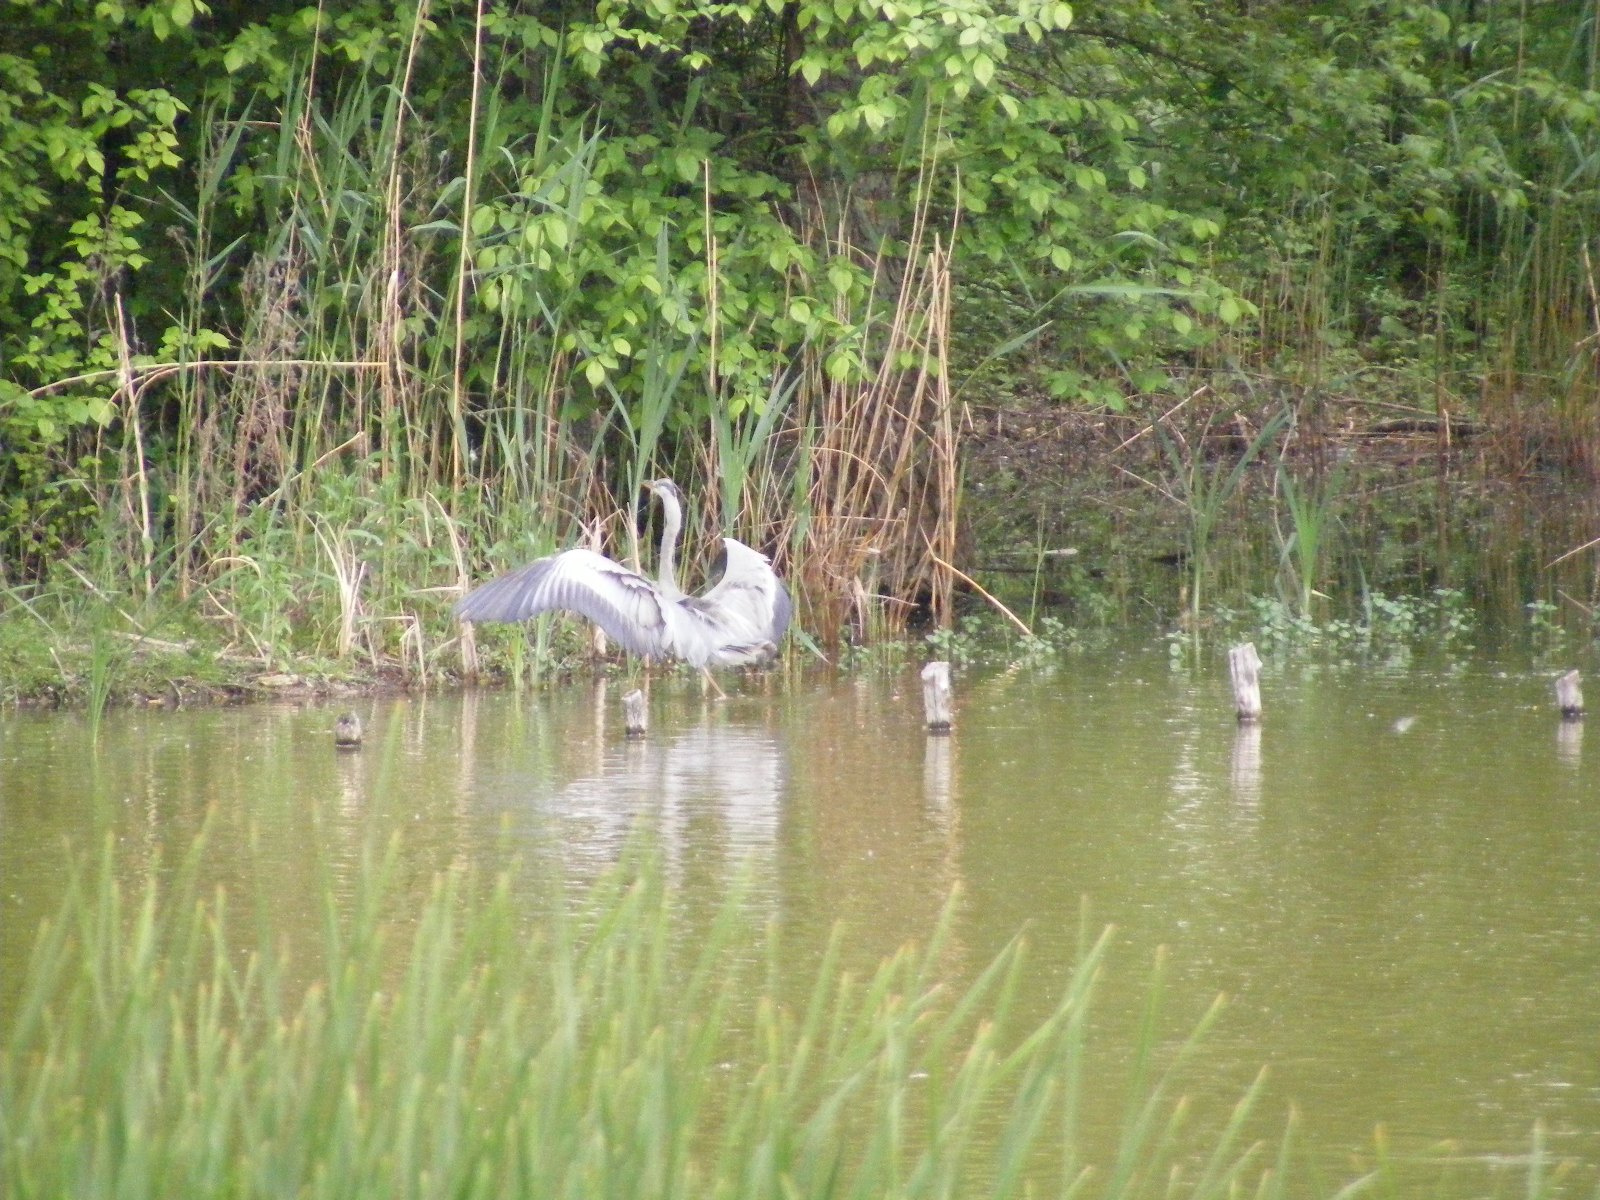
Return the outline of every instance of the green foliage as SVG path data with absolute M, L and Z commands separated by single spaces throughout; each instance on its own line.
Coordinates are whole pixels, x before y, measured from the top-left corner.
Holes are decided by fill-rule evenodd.
M 7 300 L 0 313 L 0 495 L 5 496 L 0 555 L 27 561 L 55 551 L 85 512 L 77 471 L 96 462 L 75 452 L 76 434 L 104 429 L 114 415 L 112 378 L 123 319 L 109 300 L 122 281 L 145 268 L 156 253 L 144 211 L 155 190 L 181 162 L 179 127 L 190 106 L 160 82 L 164 56 L 151 55 L 151 73 L 124 84 L 124 53 L 137 54 L 148 38 L 166 41 L 207 9 L 188 0 L 129 6 L 56 0 L 33 5 L 7 0 L 0 48 L 0 292 Z M 58 380 L 103 371 L 85 387 L 57 388 Z
M 1403 658 L 1416 649 L 1448 653 L 1471 652 L 1478 621 L 1460 589 L 1438 588 L 1423 596 L 1394 596 L 1370 591 L 1363 596 L 1360 611 L 1352 616 L 1319 619 L 1278 598 L 1257 597 L 1250 600 L 1243 612 L 1221 612 L 1218 619 L 1233 631 L 1284 651 L 1328 650 L 1350 654 L 1379 652 L 1393 658 Z
M 1485 6 L 1459 0 L 1234 5 L 1138 0 L 1074 6 L 1052 0 L 559 3 L 303 6 L 5 0 L 0 72 L 0 538 L 9 582 L 112 527 L 143 564 L 170 550 L 182 585 L 247 548 L 201 528 L 213 513 L 236 535 L 259 503 L 314 541 L 302 482 L 335 466 L 415 500 L 476 495 L 485 514 L 533 505 L 560 536 L 580 520 L 618 539 L 614 494 L 655 470 L 717 474 L 707 525 L 748 522 L 747 536 L 774 545 L 805 524 L 824 434 L 807 414 L 893 407 L 899 385 L 946 371 L 964 388 L 1121 410 L 1170 389 L 1179 372 L 1222 365 L 1270 372 L 1304 395 L 1379 379 L 1455 406 L 1522 396 L 1571 430 L 1570 462 L 1600 461 L 1587 446 L 1599 400 L 1586 247 L 1600 230 L 1600 122 L 1591 6 Z M 900 288 L 930 252 L 950 265 L 949 344 L 930 354 Z M 883 330 L 906 333 L 882 362 Z M 771 496 L 800 501 L 788 524 Z

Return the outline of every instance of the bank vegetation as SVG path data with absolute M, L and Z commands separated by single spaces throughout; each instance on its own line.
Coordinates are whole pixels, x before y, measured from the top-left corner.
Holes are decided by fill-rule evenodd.
M 1436 468 L 1462 452 L 1504 480 L 1539 474 L 1586 485 L 1600 473 L 1600 294 L 1596 281 L 1600 18 L 1595 0 L 1374 0 L 1370 3 L 972 2 L 565 3 L 107 4 L 9 3 L 0 42 L 0 587 L 0 654 L 9 694 L 89 695 L 140 659 L 158 675 L 229 686 L 243 676 L 399 676 L 418 683 L 506 666 L 517 634 L 462 641 L 448 607 L 471 579 L 577 540 L 625 557 L 636 550 L 639 482 L 673 474 L 696 499 L 691 554 L 728 531 L 770 553 L 795 588 L 802 623 L 822 648 L 898 633 L 913 618 L 946 626 L 990 535 L 970 510 L 973 435 L 1004 443 L 1006 427 L 1086 428 L 1087 462 L 1134 475 L 1181 532 L 1173 610 L 1200 617 L 1225 461 L 1271 467 L 1300 547 L 1283 594 L 1309 606 L 1323 581 L 1301 519 L 1359 433 L 1424 437 Z

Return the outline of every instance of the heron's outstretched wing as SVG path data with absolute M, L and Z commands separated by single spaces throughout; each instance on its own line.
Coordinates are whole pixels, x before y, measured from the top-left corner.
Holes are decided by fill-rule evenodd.
M 673 651 L 663 609 L 665 603 L 657 586 L 645 577 L 591 550 L 573 549 L 540 559 L 479 586 L 457 603 L 454 610 L 459 619 L 471 622 L 517 622 L 554 609 L 578 613 L 599 625 L 611 638 L 633 654 L 649 658 L 661 657 Z
M 765 639 L 775 645 L 782 639 L 792 616 L 792 605 L 788 593 L 772 568 L 769 559 L 742 542 L 725 537 L 726 565 L 722 579 L 702 598 L 725 608 L 739 610 L 757 625 Z
M 789 623 L 792 608 L 789 597 L 765 556 L 733 538 L 725 538 L 726 564 L 722 579 L 705 594 L 682 602 L 695 632 L 681 631 L 676 635 L 680 644 L 692 636 L 705 647 L 706 657 L 718 665 L 731 665 L 767 659 L 775 652 Z
M 774 598 L 770 640 L 775 647 L 780 643 L 792 620 L 793 607 L 791 598 L 783 584 L 775 579 L 776 594 Z

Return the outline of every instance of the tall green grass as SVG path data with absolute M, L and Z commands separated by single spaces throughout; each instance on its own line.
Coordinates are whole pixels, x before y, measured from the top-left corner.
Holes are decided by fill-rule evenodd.
M 7 1197 L 405 1196 L 810 1197 L 1198 1197 L 1393 1194 L 1405 1170 L 1390 1165 L 1340 1187 L 1297 1169 L 1290 1138 L 1260 1140 L 1260 1081 L 1217 1121 L 1198 1120 L 1176 1083 L 1217 1010 L 1174 1045 L 1154 986 L 1130 1064 L 1113 1071 L 1093 1051 L 1093 994 L 1108 963 L 1108 937 L 1088 941 L 1052 1012 L 1037 1023 L 1017 1020 L 1025 957 L 1018 942 L 966 984 L 952 977 L 953 904 L 924 948 L 909 947 L 862 975 L 851 970 L 839 935 L 799 987 L 774 932 L 754 925 L 737 894 L 692 938 L 680 924 L 673 895 L 647 855 L 629 861 L 583 893 L 530 907 L 523 882 L 457 872 L 438 878 L 418 909 L 392 890 L 399 848 L 367 854 L 351 900 L 324 892 L 321 942 L 287 951 L 273 900 L 202 888 L 203 836 L 187 860 L 128 889 L 116 882 L 111 855 L 72 876 L 58 915 L 40 929 L 27 973 L 5 1015 L 0 1063 L 0 1189 Z M 1539 1153 L 1527 1170 L 1526 1195 L 1554 1195 L 1552 1163 Z M 1111 1145 L 1084 1135 L 1085 1116 L 1123 1112 Z
M 476 579 L 580 540 L 619 558 L 638 558 L 638 490 L 645 479 L 672 474 L 692 493 L 685 560 L 707 557 L 732 532 L 771 554 L 796 591 L 803 620 L 836 632 L 846 611 L 885 613 L 860 630 L 898 629 L 919 595 L 948 617 L 955 541 L 956 441 L 945 380 L 950 302 L 949 251 L 927 230 L 925 201 L 907 246 L 864 251 L 819 231 L 788 266 L 771 268 L 772 311 L 724 302 L 723 259 L 740 248 L 707 169 L 704 228 L 693 233 L 659 222 L 649 234 L 596 218 L 609 169 L 598 124 L 558 119 L 559 65 L 552 65 L 535 127 L 512 126 L 492 77 L 473 90 L 469 153 L 455 162 L 411 108 L 409 67 L 326 72 L 312 57 L 281 96 L 210 109 L 193 198 L 164 197 L 186 294 L 157 348 L 121 329 L 122 370 L 114 382 L 121 415 L 87 479 L 119 558 L 120 591 L 139 603 L 165 577 L 195 618 L 191 632 L 262 671 L 402 670 L 418 681 L 519 663 L 520 631 L 464 634 L 450 616 L 450 602 Z M 627 269 L 626 286 L 650 298 L 625 323 L 596 299 Z M 817 344 L 795 345 L 788 310 L 817 312 L 837 300 Z M 702 247 L 703 262 L 683 262 L 688 246 Z M 43 563 L 40 596 L 55 594 Z
M 1280 545 L 1280 596 L 1292 604 L 1299 617 L 1310 620 L 1320 578 L 1327 568 L 1330 540 L 1343 494 L 1347 463 L 1341 462 L 1330 469 L 1315 464 L 1309 472 L 1297 474 L 1281 450 L 1277 458 L 1275 480 L 1276 490 L 1291 524 L 1288 533 L 1275 524 Z
M 1170 486 L 1158 489 L 1175 501 L 1183 515 L 1184 562 L 1188 576 L 1183 592 L 1193 629 L 1199 627 L 1211 569 L 1212 542 L 1228 505 L 1238 497 L 1252 462 L 1267 449 L 1292 416 L 1288 409 L 1281 409 L 1266 418 L 1259 430 L 1223 435 L 1225 451 L 1217 454 L 1216 412 L 1208 412 L 1198 430 L 1187 435 L 1171 420 L 1159 421 L 1154 428 L 1170 469 Z M 1236 438 L 1244 444 L 1237 454 L 1233 453 L 1231 444 Z

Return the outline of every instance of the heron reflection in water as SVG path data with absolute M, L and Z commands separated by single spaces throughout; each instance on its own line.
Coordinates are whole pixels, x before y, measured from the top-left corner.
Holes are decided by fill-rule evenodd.
M 676 484 L 665 478 L 645 484 L 662 506 L 664 517 L 658 579 L 654 580 L 592 550 L 577 548 L 551 555 L 484 583 L 465 596 L 454 608 L 459 619 L 469 622 L 519 622 L 548 611 L 570 611 L 590 619 L 630 653 L 647 660 L 676 657 L 701 670 L 710 681 L 709 669 L 764 662 L 774 656 L 793 614 L 790 597 L 765 556 L 736 539 L 723 537 L 727 561 L 721 581 L 700 596 L 687 595 L 676 578 L 677 545 L 683 522 L 682 496 Z
M 506 808 L 551 847 L 576 875 L 592 877 L 595 868 L 617 864 L 642 835 L 659 854 L 668 879 L 681 880 L 688 871 L 725 875 L 730 881 L 747 870 L 768 879 L 776 871 L 784 799 L 789 789 L 789 753 L 782 734 L 760 723 L 722 724 L 714 721 L 687 727 L 680 733 L 641 742 L 607 741 L 597 732 L 595 742 L 576 736 L 561 741 L 575 756 L 560 760 L 573 769 L 551 785 L 513 769 L 483 783 L 483 800 Z M 600 756 L 585 769 L 579 765 L 593 747 Z

